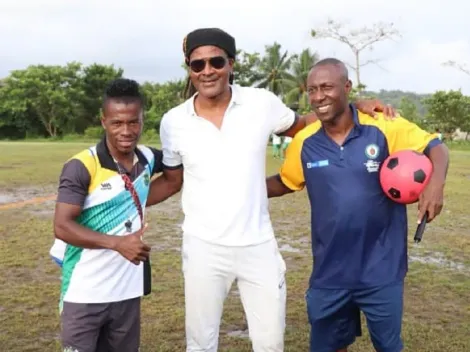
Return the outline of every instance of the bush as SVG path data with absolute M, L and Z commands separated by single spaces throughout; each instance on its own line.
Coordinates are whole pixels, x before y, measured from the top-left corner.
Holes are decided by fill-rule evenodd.
M 153 146 L 160 145 L 160 138 L 158 134 L 155 130 L 156 129 L 149 129 L 142 134 L 141 138 L 140 143 L 145 144 L 149 144 Z
M 470 140 L 457 140 L 455 141 L 446 141 L 445 144 L 447 145 L 449 149 L 454 150 L 469 151 L 470 149 Z
M 85 138 L 89 139 L 93 139 L 93 140 L 102 138 L 104 134 L 104 130 L 103 130 L 102 126 L 95 126 L 93 127 L 88 127 L 84 132 L 84 134 Z

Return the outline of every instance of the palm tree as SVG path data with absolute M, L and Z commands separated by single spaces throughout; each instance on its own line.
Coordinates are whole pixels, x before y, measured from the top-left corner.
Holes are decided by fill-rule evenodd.
M 256 83 L 256 87 L 265 88 L 279 96 L 284 94 L 284 81 L 293 79 L 289 72 L 290 67 L 291 65 L 292 57 L 289 56 L 287 51 L 281 54 L 281 45 L 275 42 L 273 45 L 266 46 L 266 53 L 262 59 L 259 68 L 259 72 L 261 79 Z
M 307 48 L 302 51 L 300 55 L 296 55 L 292 58 L 291 73 L 291 79 L 287 79 L 283 81 L 285 92 L 284 100 L 287 105 L 291 105 L 297 106 L 300 112 L 306 112 L 310 110 L 308 102 L 307 89 L 307 77 L 311 68 L 318 60 L 318 55 Z

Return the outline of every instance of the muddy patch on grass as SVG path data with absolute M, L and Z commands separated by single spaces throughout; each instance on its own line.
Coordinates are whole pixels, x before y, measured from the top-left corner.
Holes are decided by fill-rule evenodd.
M 301 252 L 301 249 L 295 248 L 291 246 L 288 244 L 281 244 L 283 245 L 279 246 L 279 250 L 282 252 L 298 253 Z
M 247 330 L 235 330 L 227 332 L 227 335 L 231 337 L 245 338 L 249 338 L 249 331 Z
M 181 198 L 180 193 L 170 198 L 161 203 L 148 208 L 147 211 L 149 212 L 158 219 L 179 219 L 179 223 L 181 223 L 183 216 L 181 205 Z
M 52 206 L 48 206 L 45 204 L 43 209 L 35 209 L 30 211 L 30 213 L 34 216 L 42 218 L 52 218 L 54 215 L 54 209 Z
M 32 282 L 60 282 L 61 278 L 60 276 L 59 269 L 57 269 L 57 273 L 46 272 L 42 264 L 41 264 L 36 268 L 16 267 L 12 267 L 8 269 L 4 276 L 11 284 L 17 283 Z
M 11 203 L 16 201 L 16 198 L 14 196 L 4 193 L 0 193 L 0 204 L 4 204 Z
M 60 341 L 61 339 L 61 335 L 58 333 L 51 332 L 47 332 L 40 335 L 39 338 L 42 341 Z
M 450 260 L 445 258 L 443 254 L 437 252 L 432 254 L 426 255 L 416 255 L 418 254 L 410 255 L 409 258 L 410 262 L 417 262 L 423 264 L 434 265 L 439 267 L 461 272 L 470 272 L 470 267 L 466 266 L 465 264 Z
M 35 204 L 43 204 L 46 206 L 50 206 L 53 202 L 55 198 L 54 194 L 56 190 L 52 187 L 45 187 L 26 187 L 22 188 L 4 189 L 6 188 L 0 190 L 0 208 L 6 208 L 10 207 L 12 208 L 24 205 Z

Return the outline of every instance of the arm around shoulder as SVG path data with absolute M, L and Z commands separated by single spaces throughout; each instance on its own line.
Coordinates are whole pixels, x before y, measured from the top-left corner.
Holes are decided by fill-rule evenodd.
M 268 198 L 280 197 L 286 194 L 293 193 L 294 191 L 289 188 L 283 183 L 279 174 L 268 177 L 266 180 L 267 192 Z
M 174 132 L 170 122 L 171 117 L 166 114 L 162 119 L 160 127 L 160 137 L 162 145 L 162 151 L 160 163 L 162 174 L 152 181 L 147 201 L 147 206 L 151 206 L 162 202 L 173 195 L 177 193 L 181 190 L 183 182 L 183 162 L 177 146 L 177 137 Z
M 183 166 L 173 168 L 165 167 L 164 166 L 162 174 L 151 182 L 149 193 L 147 201 L 147 207 L 157 204 L 165 200 L 173 195 L 177 193 L 181 190 L 183 182 Z
M 301 159 L 301 154 L 303 139 L 299 137 L 300 135 L 293 139 L 286 152 L 286 158 L 280 170 L 279 174 L 269 177 L 266 180 L 268 198 L 277 197 L 303 189 L 305 184 Z

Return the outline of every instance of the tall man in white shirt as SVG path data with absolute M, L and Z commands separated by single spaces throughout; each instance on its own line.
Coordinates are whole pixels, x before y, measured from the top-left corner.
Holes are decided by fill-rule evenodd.
M 272 133 L 292 136 L 306 125 L 305 119 L 299 117 L 276 96 L 267 90 L 233 85 L 233 66 L 236 50 L 235 39 L 221 29 L 207 28 L 196 30 L 188 34 L 183 43 L 185 60 L 191 71 L 187 88 L 190 98 L 165 114 L 161 122 L 160 136 L 162 142 L 164 173 L 152 183 L 147 205 L 152 205 L 162 201 L 180 190 L 184 179 L 182 205 L 184 214 L 182 259 L 185 287 L 186 327 L 187 351 L 217 352 L 219 329 L 224 300 L 232 284 L 236 279 L 247 320 L 254 352 L 281 352 L 284 348 L 285 310 L 286 302 L 285 263 L 279 251 L 270 220 L 266 187 L 265 160 L 267 144 Z M 358 108 L 367 113 L 373 113 L 374 108 L 384 108 L 378 101 L 361 101 Z

